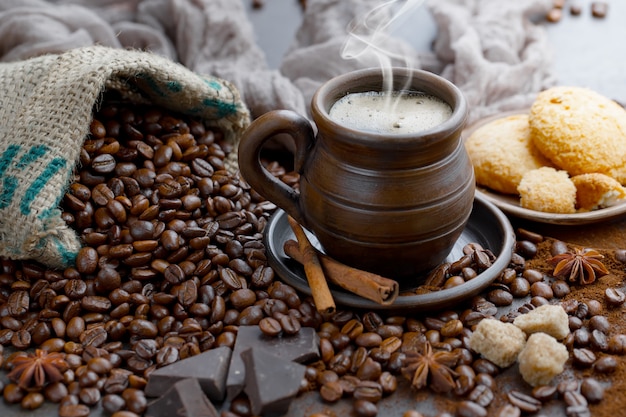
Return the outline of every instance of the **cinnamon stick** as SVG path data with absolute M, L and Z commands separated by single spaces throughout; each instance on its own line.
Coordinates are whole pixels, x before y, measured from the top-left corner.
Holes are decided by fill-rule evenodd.
M 382 305 L 388 305 L 393 303 L 396 299 L 399 293 L 399 286 L 396 281 L 385 277 L 349 266 L 339 262 L 328 256 L 321 253 L 314 248 L 312 249 L 316 252 L 325 274 L 326 278 L 331 282 L 352 293 Z M 289 240 L 284 243 L 284 250 L 287 255 L 303 265 L 305 260 L 301 251 L 299 242 L 293 240 Z
M 298 241 L 296 244 L 298 247 L 298 251 L 301 256 L 301 262 L 304 267 L 306 277 L 318 312 L 323 313 L 333 313 L 336 307 L 317 254 L 315 249 L 308 239 L 304 231 L 297 221 L 290 216 L 288 216 L 289 223 Z

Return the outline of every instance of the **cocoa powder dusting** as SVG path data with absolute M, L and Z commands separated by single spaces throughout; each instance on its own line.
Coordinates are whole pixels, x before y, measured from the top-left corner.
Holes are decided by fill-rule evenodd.
M 606 303 L 605 294 L 606 289 L 625 289 L 624 280 L 626 276 L 626 266 L 615 258 L 615 250 L 594 248 L 604 256 L 603 263 L 610 273 L 598 279 L 592 284 L 587 285 L 571 284 L 571 292 L 562 299 L 562 301 L 574 300 L 586 303 L 593 300 L 600 302 L 602 306 L 601 314 L 607 317 L 611 326 L 609 337 L 620 334 L 626 334 L 626 324 L 624 320 L 625 304 L 614 307 Z M 600 352 L 595 352 L 598 359 L 609 355 L 616 359 L 618 365 L 614 373 L 604 374 L 596 371 L 592 368 L 578 369 L 573 366 L 570 359 L 566 365 L 566 370 L 562 379 L 571 374 L 581 380 L 586 377 L 592 377 L 603 383 L 607 387 L 604 394 L 604 399 L 597 404 L 590 404 L 589 408 L 593 417 L 614 417 L 622 414 L 626 407 L 626 357 L 622 354 L 615 354 Z M 527 262 L 527 266 L 551 274 L 554 267 L 548 261 L 552 256 L 550 249 L 555 239 L 546 238 L 543 242 L 539 242 L 537 256 Z M 571 249 L 579 246 L 568 244 Z

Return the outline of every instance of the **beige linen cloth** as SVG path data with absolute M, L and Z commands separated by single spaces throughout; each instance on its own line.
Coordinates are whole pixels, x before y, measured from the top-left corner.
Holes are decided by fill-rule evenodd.
M 376 64 L 373 60 L 358 62 L 340 59 L 340 51 L 347 37 L 347 24 L 388 1 L 384 0 L 308 0 L 301 25 L 279 69 L 269 68 L 262 50 L 257 46 L 253 28 L 247 17 L 243 0 L 3 0 L 0 4 L 0 60 L 5 62 L 23 59 L 49 52 L 57 53 L 71 48 L 96 44 L 120 48 L 146 49 L 180 63 L 195 72 L 214 75 L 233 82 L 240 92 L 253 117 L 273 109 L 286 108 L 305 113 L 313 91 L 328 78 L 353 69 Z M 460 87 L 468 99 L 471 111 L 470 121 L 497 111 L 527 105 L 538 91 L 554 84 L 551 68 L 552 54 L 544 28 L 532 21 L 543 18 L 552 5 L 550 0 L 431 0 L 420 5 L 431 10 L 438 30 L 432 53 L 417 52 L 411 46 L 411 39 L 391 39 L 388 44 L 390 51 L 402 54 L 415 66 L 439 73 Z M 394 64 L 406 64 L 396 60 Z
M 334 76 L 358 68 L 374 66 L 378 61 L 373 57 L 357 60 L 340 58 L 347 37 L 347 28 L 387 1 L 375 0 L 308 0 L 302 23 L 279 69 L 269 68 L 262 50 L 258 46 L 242 0 L 3 0 L 0 4 L 0 220 L 0 256 L 21 259 L 33 258 L 57 269 L 71 264 L 81 242 L 61 220 L 58 205 L 65 191 L 82 142 L 88 130 L 89 114 L 104 88 L 126 89 L 130 95 L 186 111 L 198 108 L 198 103 L 217 102 L 231 106 L 233 114 L 211 113 L 203 116 L 225 126 L 235 142 L 249 120 L 273 109 L 292 109 L 306 116 L 309 101 L 319 85 Z M 439 73 L 460 87 L 469 100 L 470 122 L 495 112 L 530 105 L 537 92 L 555 83 L 551 74 L 551 52 L 543 28 L 532 21 L 543 17 L 551 5 L 551 0 L 433 0 L 420 6 L 429 8 L 439 30 L 431 51 L 417 53 L 408 38 L 384 37 L 383 46 L 392 56 L 390 65 L 409 65 Z M 394 12 L 392 7 L 376 17 L 384 22 Z M 36 94 L 54 96 L 50 101 L 39 101 Z M 60 111 L 54 121 L 45 115 Z M 186 86 L 183 90 L 169 89 L 172 85 Z M 67 123 L 69 114 L 80 122 Z M 149 87 L 159 86 L 162 97 Z M 190 98 L 179 92 L 194 92 Z M 206 74 L 210 82 L 196 74 Z M 92 82 L 94 88 L 83 91 Z

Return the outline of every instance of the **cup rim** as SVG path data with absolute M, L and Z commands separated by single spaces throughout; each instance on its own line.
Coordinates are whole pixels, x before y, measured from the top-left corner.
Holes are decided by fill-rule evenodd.
M 340 124 L 330 118 L 329 113 L 330 107 L 340 98 L 350 93 L 372 91 L 374 85 L 382 85 L 382 70 L 378 68 L 369 68 L 353 71 L 336 76 L 322 84 L 314 94 L 311 101 L 311 111 L 313 119 L 320 130 L 340 131 L 352 140 L 369 142 L 378 141 L 384 138 L 385 142 L 395 142 L 407 144 L 413 142 L 408 139 L 419 137 L 425 139 L 451 135 L 456 130 L 461 130 L 467 119 L 468 108 L 466 100 L 460 89 L 450 81 L 434 73 L 424 70 L 399 67 L 392 67 L 394 78 L 394 85 L 399 78 L 405 80 L 410 77 L 410 85 L 412 89 L 437 96 L 450 105 L 452 109 L 452 114 L 447 120 L 431 128 L 414 133 L 400 133 L 391 135 L 350 128 Z M 418 84 L 422 88 L 414 88 Z

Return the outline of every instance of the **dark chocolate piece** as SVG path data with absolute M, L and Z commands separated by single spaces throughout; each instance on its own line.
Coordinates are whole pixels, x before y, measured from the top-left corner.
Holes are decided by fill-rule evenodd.
M 177 381 L 188 378 L 193 378 L 197 379 L 205 394 L 213 401 L 220 402 L 224 400 L 225 394 L 225 386 L 226 378 L 232 354 L 230 347 L 222 346 L 182 360 L 158 369 L 151 373 L 145 389 L 145 395 L 149 397 L 157 397 L 162 395 Z
M 239 326 L 236 340 L 226 382 L 227 399 L 231 400 L 241 392 L 243 388 L 245 379 L 245 369 L 243 361 L 240 355 L 244 351 L 252 347 L 263 349 L 277 356 L 286 360 L 302 363 L 319 359 L 319 339 L 314 328 L 308 327 L 301 328 L 299 332 L 293 335 L 283 335 L 276 337 L 264 335 L 258 326 Z
M 191 378 L 180 380 L 173 385 L 163 396 L 149 403 L 144 417 L 218 417 L 219 413 L 204 393 L 197 379 Z
M 292 400 L 297 395 L 306 370 L 305 366 L 277 356 L 263 349 L 254 347 L 244 351 L 241 355 L 246 371 L 244 391 L 247 395 L 250 402 L 252 414 L 267 416 L 271 414 L 281 415 L 286 413 Z

